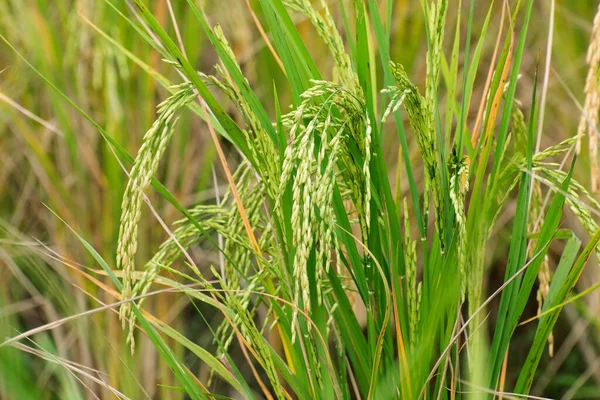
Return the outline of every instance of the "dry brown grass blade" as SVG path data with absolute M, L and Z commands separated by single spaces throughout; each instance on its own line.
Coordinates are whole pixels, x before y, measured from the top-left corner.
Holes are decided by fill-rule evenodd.
M 29 118 L 43 126 L 50 131 L 55 133 L 59 136 L 63 137 L 66 135 L 60 129 L 53 124 L 41 118 L 26 108 L 16 102 L 10 98 L 0 91 L 0 100 L 6 103 L 25 116 Z
M 459 376 L 459 362 L 460 358 L 458 356 L 455 360 L 453 378 L 450 382 L 450 400 L 455 400 L 457 391 L 456 384 L 457 381 Z M 459 349 L 461 346 L 460 341 L 460 337 L 458 337 L 456 343 L 456 345 Z M 460 318 L 461 324 L 463 320 L 461 315 L 461 320 Z
M 262 269 L 262 265 L 260 261 L 262 258 L 262 254 L 253 230 L 248 219 L 246 211 L 242 202 L 223 150 L 218 137 L 208 117 L 208 111 L 204 101 L 199 95 L 198 99 L 204 114 L 204 118 L 206 122 L 212 139 L 227 179 L 234 197 L 250 241 L 259 259 L 259 265 Z M 170 12 L 172 16 L 172 20 L 182 54 L 183 54 L 187 60 L 187 57 L 177 22 L 172 12 L 169 0 L 168 3 Z
M 486 94 L 488 93 L 490 85 L 493 77 L 493 73 L 495 69 L 495 63 L 501 41 L 504 22 L 505 17 L 506 13 L 506 3 L 503 3 L 500 26 L 499 25 L 498 35 L 487 76 L 482 95 L 472 134 L 472 139 L 471 139 L 473 147 L 477 146 L 477 142 L 479 137 L 479 130 L 480 130 L 486 103 Z
M 101 374 L 101 371 L 94 370 L 88 367 L 71 361 L 49 353 L 43 350 L 39 350 L 21 343 L 13 343 L 11 346 L 23 352 L 31 354 L 42 359 L 59 365 L 66 369 L 69 373 L 83 385 L 93 398 L 98 398 L 96 394 L 76 375 L 80 375 L 86 379 L 91 381 L 107 390 L 115 396 L 115 398 L 126 400 L 131 399 L 107 383 L 102 379 L 95 377 L 92 373 L 97 374 Z
M 498 390 L 500 392 L 499 395 L 498 399 L 501 400 L 503 399 L 504 385 L 505 387 L 506 378 L 507 364 L 510 345 L 510 343 L 506 351 L 503 362 L 502 367 L 501 373 Z
M 471 390 L 465 390 L 458 392 L 464 395 L 469 394 L 480 394 L 485 393 L 494 396 L 503 395 L 506 400 L 522 400 L 526 399 L 537 400 L 554 400 L 550 398 L 530 395 L 526 395 L 517 393 L 509 392 L 501 392 L 477 385 L 471 382 L 461 379 L 460 381 L 463 385 L 468 386 L 472 388 Z
M 244 207 L 229 167 L 221 145 L 217 135 L 208 117 L 208 111 L 202 98 L 198 95 L 198 100 L 204 113 L 204 117 L 207 123 L 211 137 L 217 151 L 217 153 L 223 168 L 240 213 L 251 244 L 258 256 L 262 259 L 262 255 L 254 233 L 250 224 Z M 169 12 L 171 15 L 173 24 L 182 54 L 187 58 L 186 52 L 182 40 L 178 24 L 172 13 L 172 8 L 170 5 L 170 1 L 168 1 Z
M 245 0 L 247 7 L 255 25 L 257 28 L 266 45 L 269 49 L 279 66 L 282 72 L 287 76 L 285 69 L 281 60 L 272 45 L 267 35 L 252 8 L 249 0 Z
M 186 365 L 180 365 L 185 369 L 187 374 L 192 377 L 197 384 L 206 394 L 210 394 L 209 390 L 204 385 L 198 378 L 198 377 L 189 370 Z M 143 310 L 140 310 L 143 314 L 145 318 L 149 321 L 151 320 L 155 322 L 155 326 L 161 324 L 168 325 L 148 312 Z M 103 306 L 107 305 L 98 298 L 90 293 L 81 288 L 78 288 L 85 293 L 97 302 Z M 114 298 L 121 299 L 122 297 L 120 293 L 115 292 Z M 111 307 L 109 310 L 116 314 L 118 314 L 116 307 Z M 140 329 L 145 333 L 143 329 L 136 324 L 136 326 Z M 152 294 L 156 294 L 165 291 L 159 291 Z M 126 301 L 130 301 L 135 299 L 125 300 Z M 143 295 L 139 297 L 144 297 Z
M 554 31 L 555 0 L 550 0 L 548 36 L 544 74 L 541 98 L 539 112 L 539 118 L 535 153 L 539 153 L 540 149 L 544 118 L 546 104 L 546 100 L 549 84 L 549 80 L 551 65 Z
M 510 30 L 510 43 L 506 60 L 502 72 L 499 84 L 492 103 L 485 132 L 484 141 L 484 146 L 489 140 L 494 127 L 500 104 L 504 90 L 503 90 L 510 70 L 514 48 L 514 40 L 515 32 L 511 17 L 509 18 Z M 504 4 L 508 13 L 510 14 L 510 9 L 507 3 L 507 0 L 505 0 Z
M 185 51 L 185 47 L 184 47 L 182 38 L 178 25 L 174 12 L 172 7 L 171 0 L 166 1 L 170 17 L 173 24 L 178 42 L 181 50 L 186 59 L 187 59 L 187 55 Z
M 7 339 L 4 342 L 0 343 L 0 348 L 17 342 L 21 340 L 42 332 L 54 329 L 68 322 L 79 318 L 85 316 L 94 314 L 117 307 L 131 300 L 123 300 L 100 307 L 75 314 L 50 322 Z

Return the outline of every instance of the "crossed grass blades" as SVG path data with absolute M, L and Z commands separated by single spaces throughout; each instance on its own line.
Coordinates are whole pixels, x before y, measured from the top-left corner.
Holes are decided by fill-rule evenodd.
M 158 115 L 134 158 L 122 204 L 116 263 L 123 272 L 121 282 L 89 244 L 80 238 L 122 291 L 120 315 L 132 353 L 138 325 L 150 336 L 190 398 L 214 398 L 210 391 L 217 378 L 248 398 L 460 398 L 468 391 L 474 399 L 505 391 L 528 394 L 546 343 L 552 348 L 552 328 L 600 238 L 591 210 L 600 205 L 572 176 L 574 161 L 568 171 L 556 158 L 568 159 L 578 140 L 573 137 L 539 152 L 533 152 L 537 125 L 537 86 L 531 92 L 531 109 L 526 112 L 515 96 L 533 0 L 502 5 L 502 21 L 492 62 L 476 122 L 467 120 L 475 78 L 484 73 L 479 64 L 493 9 L 491 5 L 477 42 L 471 43 L 475 0 L 468 3 L 468 35 L 462 39 L 460 7 L 450 59 L 443 53 L 448 0 L 423 1 L 427 41 L 425 90 L 422 94 L 401 65 L 390 60 L 392 2 L 388 2 L 383 21 L 377 1 L 339 2 L 344 29 L 341 34 L 325 0 L 317 7 L 307 0 L 258 0 L 257 5 L 271 38 L 266 37 L 291 90 L 291 111 L 283 113 L 274 87 L 275 119 L 271 118 L 250 86 L 219 25 L 213 28 L 192 0 L 187 3 L 220 58 L 214 76 L 195 71 L 180 44 L 174 42 L 141 0 L 134 0 L 134 11 L 145 26 L 136 28 L 185 81 L 168 89 L 172 95 L 158 106 Z M 190 108 L 241 153 L 241 162 L 231 177 L 231 189 L 217 205 L 199 204 L 187 210 L 153 177 L 177 127 L 178 116 Z M 223 322 L 213 333 L 218 352 L 213 355 L 142 311 L 144 300 L 158 280 L 214 307 L 223 314 Z M 493 298 L 484 298 L 487 244 L 498 219 L 515 189 L 517 196 L 506 274 L 501 290 L 494 294 L 500 301 L 492 343 L 487 343 L 486 307 Z M 185 216 L 142 269 L 135 266 L 138 231 L 144 197 L 152 185 Z M 515 388 L 505 388 L 503 364 L 510 355 L 509 345 L 539 275 L 538 325 L 527 361 L 515 375 Z M 335 67 L 323 78 L 291 19 L 291 11 L 305 15 L 328 48 Z M 160 332 L 176 339 L 212 368 L 213 377 L 201 384 L 161 338 Z M 393 118 L 405 169 L 398 171 L 393 193 L 382 143 Z M 187 253 L 189 248 L 204 239 L 212 243 L 224 257 L 206 276 Z M 575 234 L 559 229 L 565 203 L 593 237 L 583 251 Z M 550 243 L 568 241 L 554 277 L 547 254 Z M 407 135 L 414 136 L 420 157 L 418 167 L 408 159 Z M 242 122 L 238 125 L 225 111 L 214 92 L 234 105 Z M 368 314 L 363 328 L 352 306 L 363 302 Z M 244 361 L 232 359 L 229 352 L 235 340 L 244 352 Z M 129 156 L 111 136 L 97 126 L 122 158 Z M 424 170 L 422 186 L 417 184 L 413 167 Z M 409 199 L 400 196 L 400 185 L 408 184 Z M 240 361 L 251 366 L 251 375 L 240 372 Z M 458 54 L 464 53 L 463 70 L 458 69 Z M 410 129 L 405 131 L 402 115 L 406 115 Z M 173 264 L 184 258 L 185 269 Z M 175 279 L 160 278 L 166 272 Z

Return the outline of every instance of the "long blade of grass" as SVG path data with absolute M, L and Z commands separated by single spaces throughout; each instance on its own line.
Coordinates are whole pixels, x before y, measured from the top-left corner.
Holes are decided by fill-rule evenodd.
M 551 283 L 550 289 L 543 307 L 543 311 L 557 304 L 564 302 L 577 281 L 581 272 L 586 264 L 585 252 L 575 261 L 581 244 L 580 240 L 573 235 L 566 244 L 560 261 Z M 515 389 L 515 393 L 527 394 L 530 389 L 540 360 L 549 336 L 557 320 L 560 313 L 560 309 L 541 318 L 534 337 L 533 343 L 519 376 Z M 588 246 L 594 249 L 600 239 L 600 234 L 596 234 Z

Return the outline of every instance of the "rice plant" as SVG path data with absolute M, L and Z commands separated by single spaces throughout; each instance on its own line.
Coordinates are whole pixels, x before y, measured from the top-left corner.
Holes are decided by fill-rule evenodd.
M 115 165 L 126 176 L 121 197 L 114 256 L 100 253 L 78 228 L 76 216 L 56 215 L 87 251 L 105 279 L 82 276 L 113 301 L 105 308 L 118 308 L 129 358 L 142 352 L 139 342 L 148 338 L 175 379 L 173 385 L 163 385 L 163 397 L 277 399 L 396 399 L 517 398 L 530 395 L 545 348 L 554 353 L 553 329 L 564 306 L 582 297 L 571 295 L 589 259 L 599 255 L 600 231 L 594 215 L 600 206 L 593 194 L 597 187 L 596 99 L 597 43 L 590 44 L 585 106 L 578 134 L 542 149 L 540 145 L 547 86 L 537 76 L 543 73 L 536 63 L 523 64 L 535 1 L 529 0 L 485 4 L 485 14 L 476 11 L 476 1 L 427 0 L 419 4 L 427 51 L 416 55 L 424 67 L 424 82 L 417 82 L 391 50 L 396 2 L 358 1 L 260 0 L 246 3 L 281 79 L 261 82 L 262 93 L 249 81 L 224 30 L 199 1 L 181 1 L 187 20 L 205 34 L 217 61 L 213 69 L 197 71 L 169 0 L 170 24 L 143 0 L 126 1 L 127 9 L 105 0 L 106 8 L 160 56 L 162 65 L 179 83 L 173 83 L 128 49 L 123 41 L 87 20 L 121 64 L 134 63 L 165 89 L 154 118 L 132 155 L 107 124 L 99 123 L 9 41 L 4 40 L 54 91 L 55 97 L 69 104 L 98 131 Z M 182 129 L 178 118 L 197 118 L 215 150 L 212 160 L 227 186 L 226 192 L 188 206 L 159 181 L 160 162 L 179 162 L 166 156 Z M 203 346 L 147 309 L 147 300 L 173 294 L 187 299 L 203 320 L 212 342 Z M 494 232 L 506 224 L 508 235 L 502 281 L 496 285 L 488 280 L 495 243 Z M 582 136 L 589 136 L 592 193 L 573 176 Z M 159 225 L 167 238 L 141 263 L 138 251 L 144 226 Z M 295 22 L 302 17 L 325 49 L 329 63 L 319 63 Z M 536 326 L 522 356 L 510 351 L 521 325 Z M 563 227 L 564 211 L 572 212 L 589 235 L 585 247 L 576 230 Z M 201 243 L 219 254 L 203 268 L 193 250 Z M 171 227 L 155 205 L 160 198 L 181 216 Z M 0 347 L 21 347 L 36 329 L 8 337 Z M 399 166 L 391 170 L 386 148 L 393 137 Z M 191 356 L 211 371 L 200 378 L 188 365 Z M 521 87 L 521 74 L 533 76 L 532 87 Z M 110 395 L 126 399 L 128 394 L 110 386 Z M 532 318 L 526 309 L 533 300 L 537 312 Z M 561 254 L 554 266 L 550 248 Z M 481 93 L 474 92 L 478 81 L 485 82 Z M 508 212 L 511 224 L 498 221 Z M 359 318 L 358 308 L 365 308 L 365 319 Z M 153 215 L 144 221 L 146 205 Z

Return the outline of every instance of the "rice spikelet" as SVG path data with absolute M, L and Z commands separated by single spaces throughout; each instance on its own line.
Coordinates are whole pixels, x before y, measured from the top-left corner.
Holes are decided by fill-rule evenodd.
M 159 116 L 150 129 L 144 136 L 142 145 L 135 160 L 123 198 L 117 253 L 117 266 L 124 271 L 122 296 L 124 300 L 131 298 L 134 281 L 134 259 L 137 248 L 137 233 L 144 193 L 149 186 L 167 145 L 177 121 L 179 112 L 186 107 L 195 96 L 194 87 L 188 83 L 184 83 L 173 88 L 177 90 L 172 96 L 158 106 Z M 120 318 L 125 329 L 125 318 L 129 315 L 131 307 L 130 303 L 124 303 L 120 310 Z

